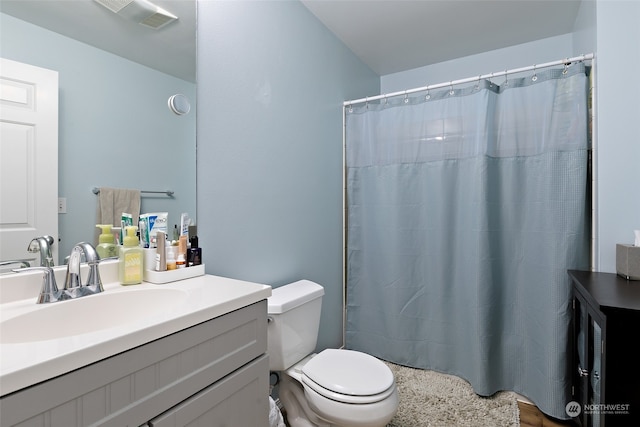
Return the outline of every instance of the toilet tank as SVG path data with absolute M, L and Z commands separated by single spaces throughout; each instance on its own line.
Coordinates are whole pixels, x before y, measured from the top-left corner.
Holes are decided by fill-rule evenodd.
M 271 371 L 284 371 L 313 352 L 316 346 L 320 319 L 322 299 L 324 292 L 323 286 L 307 280 L 301 280 L 296 282 L 278 287 L 272 290 L 272 294 L 268 299 L 268 351 Z

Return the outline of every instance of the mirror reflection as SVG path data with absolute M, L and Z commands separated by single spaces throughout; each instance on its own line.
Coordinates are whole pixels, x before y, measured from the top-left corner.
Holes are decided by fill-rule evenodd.
M 57 160 L 52 155 L 48 161 L 55 171 L 34 180 L 34 185 L 57 179 L 56 210 L 58 229 L 40 233 L 53 236 L 52 254 L 55 265 L 60 265 L 76 243 L 86 241 L 97 244 L 98 198 L 93 189 L 104 187 L 141 190 L 140 212 L 168 212 L 169 227 L 180 223 L 180 216 L 184 211 L 195 223 L 196 209 L 195 131 L 196 127 L 195 33 L 196 1 L 177 0 L 152 2 L 178 18 L 157 29 L 150 28 L 112 12 L 95 1 L 30 1 L 0 0 L 0 57 L 13 61 L 55 71 L 58 77 Z M 10 254 L 3 244 L 0 262 L 9 259 L 32 259 L 37 266 L 39 255 L 27 251 L 29 240 L 25 238 L 22 253 Z M 31 229 L 30 218 L 8 221 L 4 211 L 0 220 L 0 233 L 16 228 Z M 15 202 L 17 196 L 3 191 L 1 204 L 7 206 Z M 171 97 L 180 101 L 178 114 L 170 108 Z M 7 126 L 2 118 L 3 138 Z

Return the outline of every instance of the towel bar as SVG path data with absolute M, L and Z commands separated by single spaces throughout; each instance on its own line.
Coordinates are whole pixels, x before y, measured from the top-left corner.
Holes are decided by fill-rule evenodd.
M 165 194 L 170 197 L 173 197 L 174 193 L 174 191 L 168 190 L 160 191 L 140 190 L 141 193 L 150 193 L 161 194 Z M 96 195 L 100 193 L 100 189 L 96 187 L 95 186 L 92 190 L 92 192 Z

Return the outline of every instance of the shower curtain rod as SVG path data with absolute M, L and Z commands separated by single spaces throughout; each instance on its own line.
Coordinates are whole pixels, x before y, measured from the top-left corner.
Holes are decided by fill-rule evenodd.
M 461 84 L 479 81 L 480 80 L 492 78 L 523 72 L 561 65 L 593 59 L 593 53 L 589 53 L 578 56 L 540 64 L 514 69 L 491 73 L 473 77 L 435 84 L 417 88 L 364 98 L 353 100 L 343 102 L 343 107 L 348 107 L 357 104 L 398 96 L 407 95 L 418 92 Z

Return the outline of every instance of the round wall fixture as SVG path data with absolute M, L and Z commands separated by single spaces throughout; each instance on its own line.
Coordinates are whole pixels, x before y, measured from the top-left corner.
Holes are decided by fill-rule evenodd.
M 168 106 L 172 112 L 178 115 L 184 115 L 190 112 L 190 104 L 188 99 L 185 95 L 181 94 L 176 94 L 171 96 L 168 100 Z

